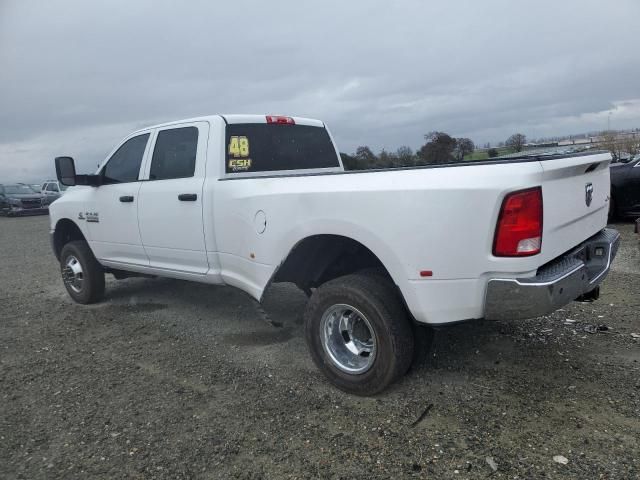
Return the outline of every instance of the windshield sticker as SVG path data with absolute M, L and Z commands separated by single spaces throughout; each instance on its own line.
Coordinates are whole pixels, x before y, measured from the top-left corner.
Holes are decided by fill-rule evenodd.
M 229 144 L 229 155 L 235 158 L 248 157 L 249 155 L 249 139 L 245 136 L 231 136 Z
M 231 136 L 229 141 L 228 150 L 229 159 L 228 160 L 228 167 L 230 171 L 235 172 L 246 171 L 250 169 L 252 165 L 252 161 L 249 157 L 250 150 L 249 145 L 249 139 L 245 136 Z
M 251 167 L 252 163 L 252 159 L 246 158 L 248 159 L 230 159 L 228 163 L 229 169 L 233 172 L 248 171 Z

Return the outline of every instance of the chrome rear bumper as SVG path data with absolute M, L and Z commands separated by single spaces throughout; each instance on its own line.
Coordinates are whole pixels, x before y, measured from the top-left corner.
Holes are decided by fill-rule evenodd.
M 566 254 L 539 268 L 535 277 L 514 279 L 492 279 L 488 282 L 485 300 L 485 318 L 490 319 L 502 320 L 531 318 L 550 313 L 596 288 L 605 278 L 618 249 L 620 238 L 619 233 L 613 229 L 604 229 Z

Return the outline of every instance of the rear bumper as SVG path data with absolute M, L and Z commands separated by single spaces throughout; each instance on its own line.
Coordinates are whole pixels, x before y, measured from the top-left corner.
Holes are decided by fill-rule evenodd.
M 512 279 L 492 279 L 487 283 L 484 318 L 502 320 L 531 318 L 550 313 L 567 304 L 584 294 L 596 288 L 605 278 L 618 249 L 620 238 L 619 233 L 613 229 L 605 229 L 578 246 L 568 253 L 539 268 L 536 276 L 530 278 Z

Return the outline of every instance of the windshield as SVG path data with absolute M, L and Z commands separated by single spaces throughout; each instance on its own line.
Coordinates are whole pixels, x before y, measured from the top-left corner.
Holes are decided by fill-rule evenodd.
M 3 188 L 5 189 L 5 194 L 31 194 L 35 193 L 32 188 L 26 185 L 7 185 Z

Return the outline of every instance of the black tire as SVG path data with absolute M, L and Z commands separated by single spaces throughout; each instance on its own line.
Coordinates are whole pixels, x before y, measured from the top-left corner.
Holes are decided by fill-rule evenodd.
M 61 273 L 65 287 L 72 299 L 81 304 L 88 304 L 97 302 L 103 297 L 105 289 L 105 276 L 103 268 L 96 259 L 86 241 L 73 241 L 66 244 L 62 249 L 60 259 Z M 64 277 L 70 273 L 67 266 L 69 261 L 72 261 L 72 257 L 76 259 L 82 270 L 82 281 L 74 285 Z
M 378 393 L 406 373 L 412 362 L 414 346 L 414 339 L 411 325 L 404 307 L 393 285 L 385 278 L 375 273 L 368 272 L 353 274 L 338 278 L 325 283 L 315 290 L 308 304 L 304 315 L 305 331 L 305 339 L 314 362 L 334 386 L 349 393 L 366 396 Z M 321 328 L 323 316 L 332 306 L 346 304 L 360 311 L 367 318 L 375 336 L 375 356 L 367 371 L 355 374 L 346 372 L 337 367 L 323 346 Z

